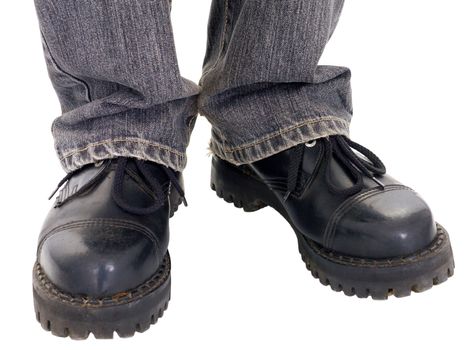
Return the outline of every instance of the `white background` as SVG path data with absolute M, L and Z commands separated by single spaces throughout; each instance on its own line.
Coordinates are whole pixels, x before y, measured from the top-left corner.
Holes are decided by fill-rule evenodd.
M 163 318 L 147 332 L 125 340 L 97 341 L 92 336 L 86 341 L 78 342 L 54 337 L 41 329 L 34 316 L 32 300 L 31 269 L 35 259 L 36 241 L 42 221 L 51 204 L 45 200 L 63 174 L 53 150 L 50 123 L 61 112 L 45 68 L 33 2 L 21 0 L 0 2 L 0 65 L 1 235 L 1 261 L 0 348 L 31 346 L 52 349 L 183 349 L 188 348 L 221 349 L 262 348 L 435 349 L 469 349 L 468 327 L 470 278 L 469 181 L 469 33 L 470 4 L 465 0 L 392 0 L 387 1 L 367 0 L 347 2 L 337 30 L 324 54 L 323 64 L 347 65 L 352 69 L 355 115 L 352 126 L 352 138 L 372 149 L 382 158 L 391 174 L 417 190 L 433 208 L 436 217 L 450 232 L 456 260 L 456 274 L 449 281 L 426 292 L 406 298 L 377 301 L 347 297 L 323 286 L 308 273 L 298 255 L 295 236 L 287 223 L 270 208 L 247 214 L 218 199 L 209 188 L 210 159 L 208 155 L 209 125 L 204 118 L 199 118 L 189 149 L 189 163 L 185 173 L 189 206 L 180 210 L 171 222 L 172 300 Z M 210 0 L 174 0 L 172 15 L 180 66 L 183 76 L 198 81 L 205 47 L 206 24 Z

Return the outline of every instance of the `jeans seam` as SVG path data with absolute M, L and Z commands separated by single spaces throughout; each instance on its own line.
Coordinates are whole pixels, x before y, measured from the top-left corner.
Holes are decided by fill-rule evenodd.
M 45 47 L 51 59 L 51 61 L 54 67 L 63 74 L 83 85 L 86 91 L 86 98 L 88 102 L 92 101 L 91 95 L 91 91 L 90 87 L 87 82 L 82 79 L 79 78 L 63 69 L 58 63 L 54 56 L 53 55 L 48 43 L 47 42 L 44 33 L 40 31 Z
M 60 157 L 60 162 L 67 158 L 69 158 L 76 154 L 84 152 L 93 147 L 99 146 L 108 143 L 112 143 L 127 142 L 139 144 L 146 144 L 153 147 L 167 151 L 176 155 L 183 158 L 184 154 L 171 148 L 172 147 L 165 146 L 161 144 L 143 139 L 123 138 L 125 139 L 109 139 L 98 142 L 88 144 L 87 146 L 67 153 Z
M 221 146 L 222 150 L 227 153 L 233 153 L 239 151 L 256 146 L 265 142 L 267 142 L 274 138 L 282 135 L 298 128 L 308 125 L 312 125 L 320 123 L 326 121 L 332 121 L 339 122 L 347 126 L 347 122 L 342 119 L 338 117 L 332 116 L 326 116 L 324 117 L 316 117 L 315 119 L 311 119 L 277 131 L 263 138 L 249 143 L 234 147 L 227 147 Z
M 208 74 L 216 68 L 220 61 L 222 57 L 227 44 L 226 41 L 227 34 L 228 30 L 229 12 L 229 0 L 225 0 L 224 3 L 224 25 L 222 34 L 219 46 L 220 48 L 217 58 L 213 65 L 206 70 L 201 76 L 201 80 Z

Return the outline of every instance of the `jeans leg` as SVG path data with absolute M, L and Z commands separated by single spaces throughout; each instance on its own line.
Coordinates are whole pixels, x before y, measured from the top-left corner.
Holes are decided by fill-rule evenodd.
M 182 170 L 186 162 L 185 152 L 197 112 L 197 95 L 200 89 L 197 85 L 181 77 L 178 68 L 170 20 L 170 0 L 35 0 L 49 74 L 62 106 L 62 115 L 53 122 L 52 129 L 57 153 L 65 170 L 71 171 L 88 163 L 119 156 L 134 157 L 164 164 L 176 170 Z
M 216 155 L 236 164 L 248 163 L 264 158 L 300 143 L 334 134 L 348 134 L 352 110 L 350 87 L 350 72 L 346 67 L 318 66 L 319 59 L 337 23 L 344 0 L 213 0 L 208 30 L 208 44 L 201 81 L 202 91 L 199 100 L 199 112 L 206 116 L 213 126 L 212 131 L 211 149 Z

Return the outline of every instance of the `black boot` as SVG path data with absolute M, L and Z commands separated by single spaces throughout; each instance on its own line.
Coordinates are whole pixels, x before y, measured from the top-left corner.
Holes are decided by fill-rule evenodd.
M 372 152 L 343 136 L 333 136 L 308 143 L 299 145 L 265 159 L 247 165 L 235 166 L 215 156 L 212 161 L 211 187 L 221 197 L 248 211 L 254 211 L 268 205 L 277 210 L 292 226 L 297 236 L 302 257 L 313 276 L 336 291 L 342 291 L 347 295 L 385 299 L 392 294 L 399 297 L 409 295 L 411 291 L 420 292 L 444 281 L 453 274 L 454 262 L 448 235 L 444 228 L 435 222 L 428 206 L 418 194 L 386 174 L 384 165 Z
M 162 315 L 170 298 L 170 257 L 167 250 L 169 237 L 168 221 L 184 198 L 181 175 L 161 165 L 128 158 L 119 158 L 85 166 L 66 176 L 57 188 L 66 183 L 56 200 L 45 222 L 39 238 L 37 257 L 33 272 L 33 290 L 36 315 L 43 328 L 59 336 L 67 336 L 78 339 L 85 339 L 91 331 L 97 338 L 112 338 L 114 330 L 122 337 L 133 335 L 135 331 L 143 332 Z

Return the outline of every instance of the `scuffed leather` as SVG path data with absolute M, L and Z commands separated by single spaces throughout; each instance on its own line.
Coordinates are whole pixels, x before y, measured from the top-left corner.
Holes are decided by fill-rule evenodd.
M 38 260 L 49 280 L 59 288 L 69 293 L 97 297 L 113 295 L 133 288 L 145 282 L 155 273 L 162 262 L 168 247 L 169 235 L 168 224 L 171 204 L 167 198 L 157 212 L 147 215 L 135 215 L 124 211 L 116 205 L 112 198 L 111 192 L 116 165 L 114 161 L 107 161 L 97 167 L 93 165 L 86 166 L 73 177 L 60 193 L 56 202 L 45 220 L 39 239 L 37 256 Z M 134 205 L 145 207 L 153 201 L 152 193 L 140 179 L 134 168 L 130 167 L 125 178 L 124 192 L 126 200 Z M 161 182 L 166 196 L 174 198 L 173 193 L 169 194 L 170 189 L 169 182 L 158 164 L 151 164 L 153 173 Z
M 253 174 L 274 192 L 278 201 L 277 206 L 281 207 L 286 217 L 299 232 L 325 247 L 346 255 L 367 258 L 387 258 L 408 255 L 426 247 L 436 237 L 436 225 L 429 207 L 417 193 L 386 174 L 377 178 L 386 186 L 382 189 L 377 183 L 365 176 L 364 180 L 365 186 L 361 192 L 352 196 L 336 194 L 329 190 L 326 183 L 326 176 L 330 176 L 331 181 L 340 188 L 346 188 L 352 185 L 352 180 L 340 164 L 333 158 L 330 175 L 325 173 L 326 160 L 324 156 L 325 141 L 320 140 L 313 148 L 305 147 L 299 183 L 296 190 L 287 200 L 283 199 L 287 186 L 287 175 L 291 149 L 262 160 L 242 166 L 245 172 Z

